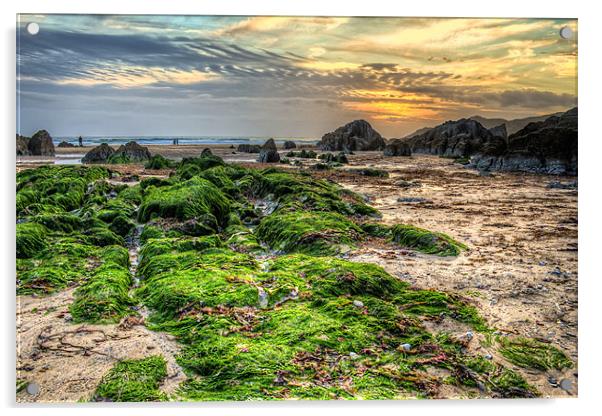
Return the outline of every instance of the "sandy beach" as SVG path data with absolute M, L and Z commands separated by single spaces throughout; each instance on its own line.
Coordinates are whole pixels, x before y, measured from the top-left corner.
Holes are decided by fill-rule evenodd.
M 549 184 L 556 181 L 567 182 L 575 179 L 570 177 L 508 173 L 480 174 L 448 159 L 424 155 L 408 157 L 385 157 L 379 152 L 359 152 L 349 156 L 349 165 L 325 171 L 314 171 L 308 168 L 315 160 L 299 159 L 301 166 L 276 164 L 266 165 L 310 172 L 317 177 L 328 178 L 361 195 L 382 213 L 384 224 L 404 223 L 441 231 L 466 244 L 470 249 L 457 257 L 442 257 L 404 250 L 396 246 L 367 241 L 348 256 L 352 260 L 379 264 L 394 276 L 418 288 L 439 290 L 460 295 L 475 304 L 488 323 L 503 332 L 553 343 L 566 352 L 573 361 L 577 362 L 577 191 L 573 189 L 550 189 Z M 95 331 L 78 333 L 80 342 L 91 343 L 96 354 L 80 357 L 76 372 L 47 371 L 43 368 L 61 368 L 60 362 L 64 357 L 46 353 L 41 359 L 45 366 L 34 365 L 30 357 L 36 348 L 34 332 L 53 326 L 55 331 L 65 327 L 66 304 L 56 305 L 57 297 L 42 298 L 18 295 L 18 304 L 23 305 L 18 315 L 17 338 L 29 341 L 20 343 L 18 368 L 33 368 L 30 374 L 51 384 L 70 385 L 74 378 L 82 378 L 75 396 L 62 388 L 61 395 L 40 395 L 39 401 L 75 400 L 77 395 L 91 392 L 112 360 L 100 359 L 109 353 L 115 358 L 141 355 L 134 352 L 134 344 L 98 341 Z M 569 396 L 577 394 L 577 369 L 541 371 L 527 370 L 508 364 L 545 396 Z M 173 362 L 176 346 L 143 328 L 132 331 L 110 324 L 104 328 L 115 337 L 136 338 L 138 342 L 153 344 L 146 351 L 151 354 L 156 346 Z M 60 163 L 66 158 L 81 158 L 87 148 L 58 149 L 54 159 L 27 157 L 18 159 L 17 170 L 48 163 Z M 228 162 L 253 167 L 261 167 L 255 162 L 256 154 L 239 153 L 226 146 L 211 146 L 212 152 Z M 207 146 L 150 146 L 150 151 L 175 160 L 199 154 Z M 107 166 L 124 174 L 136 174 L 141 178 L 153 176 L 165 177 L 167 172 L 146 170 L 139 164 Z M 360 176 L 351 169 L 368 167 L 388 171 L 388 178 Z M 571 380 L 571 389 L 561 390 L 555 383 L 562 379 Z M 447 391 L 441 397 L 464 397 L 460 391 Z M 478 354 L 494 353 L 478 346 Z M 176 378 L 178 371 L 175 366 L 172 372 Z M 42 318 L 39 314 L 51 310 Z

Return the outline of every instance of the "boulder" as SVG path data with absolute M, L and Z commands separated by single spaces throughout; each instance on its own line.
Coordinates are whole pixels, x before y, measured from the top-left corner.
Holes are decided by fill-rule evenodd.
M 285 141 L 283 147 L 283 148 L 288 150 L 289 149 L 293 149 L 297 147 L 296 143 L 293 141 Z
M 86 164 L 87 163 L 106 163 L 111 155 L 115 154 L 115 150 L 106 143 L 103 143 L 98 146 L 90 150 L 82 159 L 82 163 Z
M 21 156 L 30 155 L 29 146 L 28 146 L 30 138 L 23 136 L 21 136 L 17 134 L 16 137 L 16 155 Z
M 504 146 L 499 146 L 495 149 L 485 148 L 471 159 L 471 166 L 483 171 L 519 171 L 537 173 L 571 175 L 577 175 L 578 137 L 578 111 L 576 107 L 558 116 L 552 116 L 543 121 L 529 123 L 524 128 L 509 136 Z
M 55 156 L 55 150 L 53 142 L 51 137 L 46 130 L 40 130 L 34 134 L 28 142 L 28 148 L 31 155 L 40 156 Z
M 449 121 L 428 130 L 423 133 L 410 137 L 406 141 L 409 145 L 413 153 L 424 153 L 452 157 L 467 157 L 479 151 L 484 145 L 495 137 L 493 133 L 484 127 L 477 121 L 470 119 L 462 119 L 455 121 Z
M 273 139 L 269 139 L 261 148 L 257 161 L 260 163 L 276 163 L 280 161 L 280 156 L 277 150 L 276 145 Z
M 109 163 L 121 163 L 140 162 L 150 160 L 152 155 L 151 154 L 147 147 L 139 145 L 136 141 L 131 141 L 123 145 L 121 145 L 114 154 L 110 156 Z
M 58 145 L 59 148 L 70 148 L 75 147 L 75 145 L 66 141 L 61 141 Z
M 381 135 L 365 120 L 355 120 L 337 129 L 333 132 L 325 134 L 318 145 L 320 149 L 328 151 L 344 151 L 346 152 L 359 151 L 382 150 L 385 146 L 385 141 Z
M 239 144 L 237 150 L 238 152 L 247 153 L 260 153 L 261 149 L 261 145 L 243 144 Z
M 411 156 L 412 153 L 410 145 L 405 140 L 401 139 L 391 139 L 386 145 L 384 149 L 384 156 Z
M 506 140 L 508 136 L 507 130 L 505 124 L 501 124 L 499 125 L 489 129 L 493 136 L 499 138 Z

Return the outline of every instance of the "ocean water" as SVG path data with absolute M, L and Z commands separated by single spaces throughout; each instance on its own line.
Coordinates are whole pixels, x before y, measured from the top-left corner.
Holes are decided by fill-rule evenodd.
M 270 137 L 228 137 L 206 136 L 108 136 L 88 136 L 83 138 L 83 142 L 84 146 L 92 146 L 104 143 L 114 146 L 118 146 L 126 143 L 130 141 L 135 141 L 142 145 L 169 145 L 173 144 L 173 140 L 177 138 L 180 145 L 192 144 L 203 145 L 226 145 L 253 144 L 263 144 Z M 319 138 L 298 138 L 292 137 L 280 138 L 274 137 L 276 144 L 281 144 L 288 140 L 294 141 L 298 143 L 315 144 L 319 142 Z M 54 137 L 53 141 L 56 147 L 63 140 L 78 146 L 78 136 L 67 136 L 65 137 Z

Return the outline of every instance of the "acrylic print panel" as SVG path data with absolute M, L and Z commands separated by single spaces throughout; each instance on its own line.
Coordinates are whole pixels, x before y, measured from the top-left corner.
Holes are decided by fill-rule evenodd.
M 16 194 L 17 398 L 18 402 L 399 399 L 576 397 L 577 389 L 577 21 L 569 19 L 497 19 L 75 15 L 19 15 L 17 29 L 17 79 Z

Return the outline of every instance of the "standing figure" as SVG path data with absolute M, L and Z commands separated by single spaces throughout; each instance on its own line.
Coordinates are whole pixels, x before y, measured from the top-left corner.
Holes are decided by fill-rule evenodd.
M 82 136 L 79 136 L 78 140 L 79 144 L 79 147 L 83 147 L 83 140 Z

